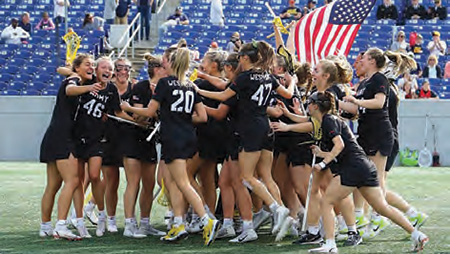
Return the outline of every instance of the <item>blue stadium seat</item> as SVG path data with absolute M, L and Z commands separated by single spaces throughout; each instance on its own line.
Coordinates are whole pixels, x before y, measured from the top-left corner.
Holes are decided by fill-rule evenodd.
M 20 95 L 20 91 L 14 90 L 5 90 L 1 92 L 2 95 L 6 95 L 15 96 Z
M 45 65 L 46 61 L 42 59 L 30 59 L 29 61 L 30 65 L 38 67 L 40 67 L 44 65 Z
M 30 82 L 33 78 L 33 76 L 28 74 L 23 73 L 19 73 L 21 74 L 16 75 L 14 82 L 17 81 L 21 82 L 26 83 Z
M 11 74 L 15 74 L 19 72 L 21 69 L 20 67 L 12 65 L 8 65 L 4 67 L 2 72 Z
M 23 50 L 24 51 L 18 51 L 15 55 L 16 58 L 27 59 L 31 58 L 33 54 L 32 52 Z
M 23 82 L 19 81 L 15 81 L 8 84 L 8 90 L 15 90 L 20 91 L 26 88 L 26 84 Z
M 50 90 L 46 90 L 41 93 L 41 95 L 50 96 L 56 96 L 58 94 L 58 90 L 48 89 Z
M 442 81 L 443 80 L 439 79 L 430 78 L 428 79 L 431 86 L 440 86 L 442 82 Z
M 47 88 L 47 84 L 43 82 L 32 82 L 27 85 L 27 90 L 29 89 L 41 91 Z
M 24 59 L 18 58 L 14 58 L 10 60 L 10 64 L 13 65 L 21 67 L 25 65 L 28 62 Z
M 0 91 L 6 90 L 7 88 L 7 83 L 5 82 L 1 82 L 0 80 Z
M 2 73 L 4 72 L 0 73 L 0 82 L 3 83 L 9 83 L 14 79 L 14 75 L 6 73 Z
M 0 68 L 6 64 L 7 64 L 8 61 L 6 59 L 2 58 L 0 58 Z
M 48 73 L 40 73 L 36 75 L 35 74 L 33 81 L 33 83 L 36 82 L 51 83 L 53 80 L 53 75 L 52 75 Z
M 36 90 L 31 89 L 27 89 L 23 91 L 22 90 L 21 95 L 36 96 L 41 95 L 41 92 Z

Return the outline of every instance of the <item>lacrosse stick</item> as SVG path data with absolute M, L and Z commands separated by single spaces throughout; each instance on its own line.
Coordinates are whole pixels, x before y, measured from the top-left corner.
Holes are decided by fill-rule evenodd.
M 146 139 L 146 141 L 150 142 L 153 137 L 159 129 L 161 124 L 161 122 L 158 122 L 153 130 L 150 134 Z

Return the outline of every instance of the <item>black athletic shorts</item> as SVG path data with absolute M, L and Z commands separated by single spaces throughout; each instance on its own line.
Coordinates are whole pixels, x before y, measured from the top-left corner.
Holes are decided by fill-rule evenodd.
M 375 165 L 370 159 L 365 156 L 364 157 L 360 156 L 362 157 L 357 157 L 347 160 L 346 159 L 347 163 L 339 165 L 339 174 L 341 177 L 341 185 L 345 186 L 361 188 L 359 187 L 374 187 L 379 186 L 379 183 L 377 175 L 377 170 Z
M 165 139 L 162 137 L 161 141 L 162 147 L 161 151 L 162 155 L 162 160 L 164 160 L 167 164 L 171 162 L 176 159 L 190 159 L 196 154 L 197 150 L 197 141 L 195 135 L 191 137 L 185 137 L 182 139 L 177 139 L 174 137 L 169 139 Z
M 221 122 L 213 121 L 201 126 L 197 129 L 198 147 L 199 157 L 203 159 L 212 160 L 222 164 L 226 156 L 227 152 L 226 139 L 228 138 L 226 134 L 228 132 L 226 122 Z
M 77 158 L 87 161 L 89 158 L 94 157 L 102 157 L 103 159 L 104 154 L 104 150 L 105 140 L 87 140 L 83 138 L 81 138 L 76 141 L 75 145 L 76 155 Z
M 239 135 L 236 133 L 232 134 L 231 133 L 228 137 L 227 144 L 227 149 L 226 158 L 230 158 L 233 161 L 237 161 L 239 156 L 239 144 L 240 146 Z
M 397 156 L 399 152 L 399 146 L 398 135 L 396 131 L 394 131 L 394 142 L 392 150 L 390 155 L 388 156 L 386 166 L 385 171 L 390 171 L 394 164 Z
M 129 127 L 124 130 L 123 133 L 122 153 L 123 157 L 135 159 L 142 161 L 153 163 L 157 163 L 157 153 L 156 148 L 155 139 L 152 139 L 150 143 L 146 141 L 146 132 L 141 130 L 134 127 Z
M 304 138 L 295 135 L 293 136 L 276 136 L 274 144 L 275 148 L 273 149 L 278 153 L 282 153 L 286 154 L 286 161 L 287 165 L 298 166 L 311 165 L 312 161 L 312 152 L 310 148 L 311 144 L 304 144 Z
M 76 157 L 75 144 L 71 137 L 63 137 L 60 135 L 58 135 L 58 131 L 52 128 L 48 128 L 45 134 L 41 143 L 40 150 L 40 162 L 45 163 L 54 162 L 57 160 L 61 160 L 68 159 L 71 154 Z
M 364 149 L 365 153 L 369 156 L 374 156 L 379 151 L 381 155 L 385 156 L 389 156 L 391 154 L 394 142 L 394 138 L 392 129 L 391 125 L 389 121 L 383 121 L 376 124 L 360 124 L 358 127 L 358 133 L 359 135 L 357 140 L 360 146 Z

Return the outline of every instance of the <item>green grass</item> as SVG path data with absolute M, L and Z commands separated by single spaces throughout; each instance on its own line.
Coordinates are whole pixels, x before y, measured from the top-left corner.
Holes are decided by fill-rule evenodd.
M 257 253 L 261 254 L 270 253 L 307 253 L 308 247 L 301 247 L 290 244 L 292 239 L 287 239 L 279 244 L 275 244 L 273 236 L 268 235 L 268 229 L 264 229 L 260 234 L 260 239 L 256 242 L 243 245 L 232 245 L 225 241 L 217 241 L 210 247 L 203 247 L 200 235 L 191 236 L 185 241 L 180 244 L 163 244 L 155 237 L 149 237 L 145 239 L 127 239 L 121 235 L 123 228 L 123 206 L 122 199 L 125 183 L 123 171 L 121 174 L 121 183 L 119 191 L 118 220 L 120 231 L 117 235 L 108 234 L 101 238 L 94 237 L 93 239 L 76 242 L 39 238 L 38 234 L 40 219 L 40 201 L 45 185 L 45 165 L 36 163 L 14 163 L 5 162 L 0 164 L 0 253 L 213 253 Z M 432 168 L 428 169 L 410 168 L 395 168 L 389 176 L 389 187 L 399 193 L 414 206 L 430 215 L 430 218 L 422 229 L 432 239 L 423 253 L 450 253 L 450 168 Z M 398 226 L 392 226 L 372 241 L 366 242 L 356 248 L 340 248 L 340 253 L 404 253 L 410 250 L 409 238 Z M 152 221 L 158 228 L 163 229 L 162 219 L 165 209 L 155 203 L 152 213 Z M 92 235 L 95 231 L 93 227 L 89 227 Z

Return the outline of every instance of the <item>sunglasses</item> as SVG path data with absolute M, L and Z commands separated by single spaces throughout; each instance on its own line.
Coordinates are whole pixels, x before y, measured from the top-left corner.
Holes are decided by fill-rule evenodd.
M 119 72 L 124 70 L 127 71 L 127 72 L 131 70 L 131 66 L 127 65 L 117 65 L 115 69 L 117 70 L 115 71 L 119 71 Z

